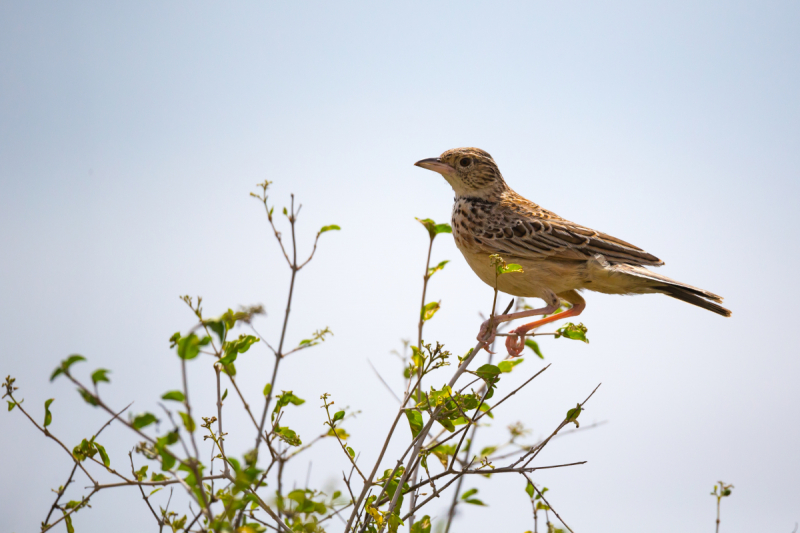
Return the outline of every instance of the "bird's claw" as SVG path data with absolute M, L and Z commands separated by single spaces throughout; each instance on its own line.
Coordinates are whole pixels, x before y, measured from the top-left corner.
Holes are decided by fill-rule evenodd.
M 490 321 L 488 320 L 482 323 L 480 329 L 477 339 L 479 341 L 483 344 L 483 347 L 488 353 L 493 354 L 490 348 L 492 345 L 495 339 L 497 328 L 497 324 L 490 326 Z
M 524 334 L 527 332 L 523 330 L 519 329 L 512 330 L 506 340 L 506 347 L 509 354 L 513 357 L 517 357 L 521 355 L 525 347 L 525 339 Z

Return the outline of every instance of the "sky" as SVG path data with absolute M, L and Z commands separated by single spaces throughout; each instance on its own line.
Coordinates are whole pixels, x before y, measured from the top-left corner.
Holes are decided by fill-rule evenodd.
M 303 206 L 298 223 L 299 254 L 309 254 L 316 229 L 334 223 L 343 229 L 322 235 L 314 260 L 299 274 L 286 339 L 291 346 L 326 325 L 335 333 L 324 344 L 286 358 L 276 386 L 308 400 L 289 414 L 292 426 L 305 440 L 322 431 L 321 393 L 362 412 L 346 424 L 361 464 L 372 466 L 397 405 L 370 365 L 398 392 L 403 385 L 400 362 L 390 352 L 415 336 L 428 237 L 414 217 L 449 221 L 453 192 L 441 177 L 412 164 L 458 146 L 477 146 L 492 154 L 512 189 L 566 218 L 634 243 L 666 261 L 660 273 L 725 296 L 729 320 L 661 295 L 626 297 L 586 293 L 589 344 L 543 337 L 544 363 L 530 355 L 501 384 L 507 393 L 548 362 L 551 367 L 503 406 L 491 426 L 478 432 L 480 446 L 502 442 L 508 424 L 521 420 L 535 439 L 549 434 L 573 405 L 602 383 L 580 420 L 605 424 L 552 442 L 536 461 L 541 465 L 587 460 L 582 466 L 537 472 L 534 481 L 550 487 L 549 500 L 574 531 L 712 532 L 716 514 L 711 488 L 720 479 L 736 487 L 722 505 L 722 531 L 791 531 L 799 520 L 800 364 L 795 340 L 800 178 L 800 8 L 796 2 L 237 2 L 30 2 L 0 3 L 0 338 L 0 373 L 13 375 L 31 415 L 42 418 L 44 400 L 54 398 L 52 431 L 72 447 L 106 421 L 62 379 L 49 384 L 50 371 L 70 353 L 88 357 L 75 372 L 85 380 L 95 367 L 112 369 L 102 394 L 114 406 L 156 411 L 158 396 L 179 386 L 179 365 L 167 339 L 194 324 L 179 295 L 203 295 L 206 315 L 260 302 L 268 313 L 255 326 L 272 343 L 279 336 L 290 276 L 259 203 L 248 196 L 263 179 L 273 181 L 269 200 L 278 213 L 293 195 Z M 70 469 L 69 458 L 16 411 L 0 416 L 1 529 L 20 533 L 37 529 Z M 425 338 L 462 355 L 472 344 L 493 292 L 470 271 L 449 235 L 435 240 L 433 261 L 451 260 L 430 282 L 428 301 L 441 301 L 441 309 L 426 327 Z M 524 531 L 534 529 L 522 478 L 495 477 L 468 481 L 488 506 L 462 509 L 451 531 Z M 74 520 L 77 531 L 147 531 L 156 524 L 133 488 L 99 493 Z M 286 473 L 297 484 L 336 488 L 347 459 L 327 440 Z M 269 350 L 259 345 L 241 357 L 239 382 L 256 405 L 273 365 Z M 209 358 L 189 366 L 198 411 L 213 413 L 213 372 Z M 137 438 L 114 425 L 102 434 L 114 467 L 127 472 L 127 455 Z M 230 447 L 241 454 L 253 440 L 236 402 L 229 404 Z M 426 511 L 437 521 L 446 513 L 446 501 Z M 388 467 L 404 446 L 400 441 L 389 448 Z M 70 496 L 86 493 L 82 479 Z

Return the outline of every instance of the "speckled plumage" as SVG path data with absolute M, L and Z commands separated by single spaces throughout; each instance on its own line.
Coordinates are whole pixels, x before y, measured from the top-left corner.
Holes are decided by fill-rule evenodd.
M 500 276 L 497 280 L 499 290 L 515 296 L 543 298 L 548 304 L 548 309 L 563 299 L 580 308 L 570 315 L 579 314 L 585 304 L 576 291 L 587 290 L 611 294 L 663 293 L 728 317 L 731 312 L 718 305 L 722 298 L 710 292 L 678 282 L 649 270 L 646 266 L 659 266 L 665 264 L 659 258 L 625 241 L 564 219 L 517 194 L 508 186 L 493 159 L 487 152 L 476 148 L 459 148 L 444 152 L 440 157 L 419 161 L 417 165 L 440 173 L 450 183 L 456 194 L 452 215 L 453 234 L 456 244 L 475 273 L 490 286 L 495 285 L 495 275 L 489 259 L 491 254 L 500 254 L 507 262 L 522 264 L 524 273 Z M 538 320 L 534 327 L 544 323 Z

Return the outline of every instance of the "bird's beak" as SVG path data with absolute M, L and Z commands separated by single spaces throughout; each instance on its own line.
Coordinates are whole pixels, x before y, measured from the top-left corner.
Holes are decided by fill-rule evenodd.
M 415 165 L 419 167 L 434 171 L 441 174 L 449 174 L 455 169 L 446 163 L 442 162 L 440 158 L 428 158 L 416 162 Z

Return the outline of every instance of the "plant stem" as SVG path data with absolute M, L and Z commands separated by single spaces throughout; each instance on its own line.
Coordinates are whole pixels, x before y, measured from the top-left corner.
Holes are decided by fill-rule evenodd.
M 422 350 L 422 334 L 424 326 L 424 312 L 426 295 L 428 282 L 430 278 L 429 269 L 433 243 L 435 235 L 430 238 L 423 280 L 423 286 L 420 310 L 420 317 L 418 327 L 418 337 L 417 348 Z M 422 394 L 422 366 L 418 371 L 419 375 L 417 393 L 417 398 L 420 398 Z M 414 510 L 416 503 L 416 492 L 412 492 L 409 499 L 409 509 Z M 417 483 L 418 474 L 418 470 L 415 466 L 412 476 L 412 484 Z M 412 529 L 415 516 L 411 515 L 409 525 L 409 531 Z

